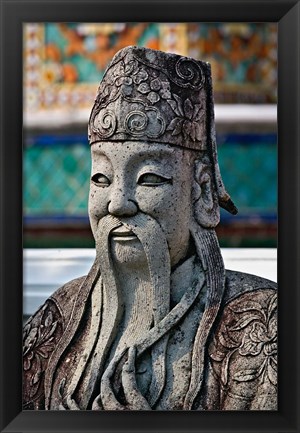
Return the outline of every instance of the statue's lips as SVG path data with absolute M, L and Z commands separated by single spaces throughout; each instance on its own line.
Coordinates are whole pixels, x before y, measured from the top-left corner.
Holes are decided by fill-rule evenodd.
M 129 229 L 123 225 L 121 226 L 116 228 L 111 231 L 111 235 L 113 238 L 113 239 L 125 241 L 126 240 L 132 240 L 137 238 L 135 234 Z

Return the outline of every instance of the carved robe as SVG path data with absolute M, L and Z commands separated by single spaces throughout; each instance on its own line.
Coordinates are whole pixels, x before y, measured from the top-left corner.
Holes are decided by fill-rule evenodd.
M 164 388 L 153 410 L 184 410 L 184 400 L 192 379 L 191 366 L 193 356 L 199 356 L 203 353 L 202 371 L 197 372 L 201 377 L 199 390 L 191 408 L 193 410 L 277 410 L 277 365 L 276 284 L 260 277 L 232 271 L 226 271 L 225 289 L 218 312 L 212 323 L 208 323 L 208 334 L 198 355 L 195 345 L 197 330 L 207 307 L 206 300 L 206 283 L 204 278 L 197 296 L 192 296 L 196 273 L 202 274 L 198 257 L 193 256 L 175 270 L 177 287 L 175 287 L 167 328 L 168 342 L 166 352 L 166 378 Z M 84 373 L 80 379 L 74 397 L 80 409 L 92 409 L 92 401 L 98 393 L 99 377 L 91 371 L 92 367 L 93 351 L 88 357 L 85 353 L 85 344 L 91 329 L 93 310 L 90 290 L 93 267 L 88 276 L 73 280 L 56 291 L 27 323 L 24 329 L 24 409 L 63 409 L 63 396 L 69 380 L 76 374 L 76 367 L 81 361 L 86 363 Z M 136 378 L 141 394 L 146 395 L 151 381 L 151 353 L 147 351 L 136 360 Z M 188 271 L 191 278 L 185 278 Z M 86 393 L 92 387 L 93 391 Z

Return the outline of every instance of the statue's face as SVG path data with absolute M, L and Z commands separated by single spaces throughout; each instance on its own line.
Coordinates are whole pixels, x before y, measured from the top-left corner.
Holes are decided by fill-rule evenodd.
M 165 234 L 169 249 L 172 267 L 186 255 L 190 236 L 189 232 L 191 213 L 191 197 L 193 169 L 186 151 L 163 144 L 136 142 L 101 142 L 91 145 L 92 161 L 92 170 L 89 203 L 89 213 L 93 234 L 96 239 L 98 223 L 105 216 L 110 214 L 118 218 L 133 216 L 141 212 L 155 219 L 159 224 Z M 139 240 L 132 232 L 127 234 L 124 226 L 112 231 L 112 243 L 120 249 L 138 249 Z M 142 255 L 144 250 L 140 249 Z

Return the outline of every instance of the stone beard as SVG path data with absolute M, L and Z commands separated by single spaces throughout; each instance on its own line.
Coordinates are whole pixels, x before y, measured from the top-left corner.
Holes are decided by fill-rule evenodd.
M 215 230 L 220 218 L 220 206 L 234 215 L 237 210 L 223 184 L 217 158 L 210 64 L 185 57 L 139 47 L 127 47 L 116 54 L 103 77 L 89 121 L 89 139 L 91 147 L 92 163 L 89 202 L 89 217 L 96 244 L 96 259 L 88 275 L 74 280 L 59 288 L 29 320 L 24 328 L 23 409 L 69 410 L 277 410 L 277 365 L 276 284 L 256 276 L 225 270 Z
M 158 223 L 152 218 L 140 213 L 133 217 L 120 220 L 109 215 L 100 220 L 96 237 L 96 247 L 99 259 L 102 284 L 98 284 L 98 290 L 102 288 L 103 303 L 101 332 L 98 337 L 98 358 L 105 367 L 101 381 L 101 395 L 95 400 L 94 404 L 107 410 L 114 409 L 121 409 L 122 405 L 113 395 L 123 393 L 127 404 L 149 410 L 149 405 L 138 389 L 134 372 L 135 359 L 138 353 L 136 345 L 140 346 L 151 327 L 157 325 L 168 313 L 170 309 L 170 261 L 167 243 L 164 235 Z M 166 339 L 162 339 L 152 352 L 152 378 L 151 383 L 142 383 L 144 389 L 148 386 L 149 400 L 155 403 L 160 393 L 164 380 Z M 118 375 L 115 371 L 123 358 L 129 357 L 125 363 Z M 123 231 L 117 231 L 122 226 Z M 92 372 L 96 369 L 91 367 Z

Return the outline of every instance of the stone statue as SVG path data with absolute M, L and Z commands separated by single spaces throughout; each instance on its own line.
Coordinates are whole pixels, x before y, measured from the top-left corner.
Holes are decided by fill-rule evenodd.
M 89 139 L 91 147 L 92 163 L 89 203 L 89 215 L 96 246 L 96 259 L 88 275 L 74 280 L 59 288 L 29 320 L 24 329 L 24 409 L 69 410 L 277 410 L 276 311 L 276 284 L 260 277 L 232 271 L 225 271 L 215 230 L 220 214 L 220 206 L 233 214 L 238 213 L 222 182 L 217 157 L 210 64 L 189 58 L 139 47 L 126 47 L 116 54 L 107 69 L 99 88 L 89 121 Z

